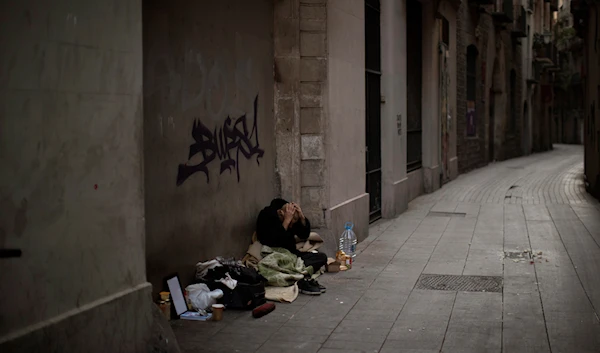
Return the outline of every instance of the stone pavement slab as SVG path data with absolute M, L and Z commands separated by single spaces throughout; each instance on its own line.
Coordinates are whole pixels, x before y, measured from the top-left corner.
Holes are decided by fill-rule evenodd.
M 174 322 L 173 327 L 184 352 L 293 352 L 346 353 L 369 352 L 430 353 L 436 352 L 577 353 L 600 352 L 600 275 L 600 204 L 586 193 L 580 176 L 582 172 L 582 149 L 578 146 L 556 146 L 555 151 L 497 163 L 460 176 L 437 191 L 413 200 L 407 211 L 395 219 L 379 221 L 371 227 L 369 237 L 361 243 L 354 268 L 350 271 L 322 276 L 320 282 L 329 288 L 327 293 L 317 297 L 301 296 L 293 304 L 278 304 L 275 311 L 260 319 L 253 319 L 249 312 L 226 311 L 222 322 Z M 502 277 L 503 285 L 502 293 L 441 291 L 414 289 L 421 274 L 485 275 Z M 433 214 L 429 212 L 454 212 L 462 215 Z

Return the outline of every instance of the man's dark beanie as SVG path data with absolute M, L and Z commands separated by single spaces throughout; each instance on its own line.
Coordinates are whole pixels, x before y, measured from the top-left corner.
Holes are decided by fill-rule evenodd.
M 276 209 L 280 209 L 289 202 L 280 198 L 275 198 L 277 199 L 273 199 L 270 205 L 272 207 Z

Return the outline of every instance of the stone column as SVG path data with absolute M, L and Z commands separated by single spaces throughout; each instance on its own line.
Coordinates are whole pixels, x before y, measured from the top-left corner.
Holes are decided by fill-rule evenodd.
M 382 182 L 382 217 L 391 218 L 396 216 L 407 208 L 408 200 L 406 188 L 406 120 L 407 110 L 406 101 L 407 97 L 406 62 L 407 49 L 406 36 L 406 6 L 405 1 L 389 0 L 381 0 L 381 56 L 382 64 L 381 93 L 384 98 L 381 109 Z
M 277 170 L 282 198 L 299 202 L 314 228 L 320 228 L 325 226 L 326 193 L 324 132 L 325 126 L 323 98 L 327 76 L 327 45 L 326 38 L 327 0 L 282 0 L 275 2 L 274 38 L 275 42 L 275 108 L 276 126 Z
M 304 213 L 310 218 L 314 228 L 320 228 L 325 227 L 325 211 L 327 207 L 326 199 L 325 166 L 326 151 L 324 143 L 325 133 L 325 126 L 324 94 L 327 78 L 327 0 L 300 0 L 300 130 L 301 160 L 300 164 L 301 172 L 301 202 Z
M 422 12 L 423 16 L 422 29 L 423 46 L 422 99 L 422 150 L 423 158 L 424 190 L 427 193 L 437 190 L 440 186 L 440 163 L 439 156 L 440 152 L 439 145 L 440 140 L 439 125 L 439 70 L 438 31 L 437 24 L 434 17 L 435 11 L 433 2 L 428 1 L 423 3 Z
M 276 146 L 277 155 L 276 162 L 276 171 L 281 197 L 290 200 L 300 200 L 300 130 L 299 119 L 300 107 L 299 96 L 300 86 L 299 82 L 300 68 L 300 37 L 299 0 L 283 0 L 274 2 L 274 106 Z

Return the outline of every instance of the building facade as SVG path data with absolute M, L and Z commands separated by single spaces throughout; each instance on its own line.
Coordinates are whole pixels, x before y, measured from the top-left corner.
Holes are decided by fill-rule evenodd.
M 497 160 L 503 160 L 539 151 L 543 151 L 553 148 L 549 132 L 553 101 L 552 90 L 553 74 L 556 64 L 555 49 L 550 35 L 553 6 L 544 0 L 534 1 L 505 1 L 474 0 L 461 3 L 459 23 L 460 36 L 459 40 L 458 103 L 459 128 L 457 133 L 458 147 L 459 172 L 465 172 Z M 538 43 L 537 38 L 542 38 L 541 33 L 547 33 L 547 39 Z
M 296 201 L 326 242 L 325 249 L 331 255 L 346 222 L 353 222 L 359 240 L 366 239 L 370 222 L 399 215 L 417 195 L 434 191 L 463 172 L 500 160 L 551 148 L 549 116 L 553 98 L 544 87 L 552 84 L 552 57 L 533 40 L 550 22 L 551 4 L 541 0 L 527 5 L 505 1 L 415 0 L 317 0 L 133 1 L 65 0 L 56 8 L 38 0 L 31 3 L 3 2 L 1 73 L 5 89 L 1 151 L 21 151 L 1 158 L 10 167 L 0 171 L 0 190 L 5 211 L 0 224 L 2 247 L 22 249 L 23 257 L 2 261 L 0 272 L 9 274 L 0 286 L 5 293 L 21 287 L 26 294 L 1 303 L 0 350 L 10 352 L 57 345 L 69 338 L 73 343 L 66 351 L 146 351 L 152 328 L 151 305 L 166 276 L 178 273 L 184 286 L 192 281 L 195 263 L 218 256 L 242 256 L 248 247 L 259 211 L 275 197 Z M 29 310 L 34 300 L 38 310 Z
M 600 23 L 599 19 L 600 13 L 600 2 L 596 0 L 571 0 L 571 11 L 574 16 L 574 25 L 579 37 L 583 39 L 583 67 L 582 71 L 583 89 L 584 142 L 585 158 L 584 163 L 586 182 L 588 189 L 595 197 L 600 198 Z
M 531 41 L 531 57 L 527 62 L 530 66 L 528 83 L 528 96 L 531 108 L 531 152 L 542 152 L 552 149 L 554 105 L 554 76 L 558 68 L 558 60 L 556 47 L 554 43 L 552 30 L 554 22 L 552 14 L 557 10 L 557 0 L 534 0 L 530 28 L 532 32 Z
M 25 295 L 3 302 L 0 341 L 3 353 L 56 346 L 67 340 L 63 333 L 87 323 L 67 338 L 74 343 L 66 351 L 116 351 L 127 346 L 129 352 L 146 351 L 152 328 L 151 302 L 164 285 L 164 277 L 177 272 L 185 286 L 192 280 L 195 263 L 217 256 L 242 256 L 249 245 L 258 212 L 276 196 L 299 202 L 315 228 L 326 240 L 325 249 L 332 254 L 345 222 L 353 221 L 359 240 L 366 238 L 370 221 L 398 216 L 418 194 L 435 190 L 458 175 L 457 140 L 458 3 L 449 1 L 343 0 L 230 0 L 217 2 L 177 1 L 88 1 L 84 4 L 69 0 L 54 8 L 45 3 L 3 3 L 2 11 L 11 20 L 2 22 L 2 78 L 7 95 L 3 95 L 5 127 L 2 131 L 3 151 L 23 151 L 2 159 L 13 167 L 0 172 L 2 202 L 7 206 L 0 225 L 3 247 L 21 249 L 24 257 L 2 261 L 1 272 L 11 274 L 1 282 L 4 291 L 22 287 Z M 125 332 L 121 339 L 101 340 L 112 332 Z M 28 310 L 35 300 L 37 310 Z
M 555 73 L 554 95 L 555 99 L 553 138 L 554 143 L 583 144 L 584 122 L 583 100 L 584 96 L 583 83 L 581 74 L 583 66 L 583 40 L 577 36 L 569 0 L 564 0 L 560 6 L 554 29 L 554 36 L 559 56 L 560 71 Z

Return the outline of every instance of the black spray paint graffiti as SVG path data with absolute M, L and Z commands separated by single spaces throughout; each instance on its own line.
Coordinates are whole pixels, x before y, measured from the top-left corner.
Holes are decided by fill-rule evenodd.
M 254 101 L 254 122 L 250 132 L 247 125 L 247 118 L 245 114 L 236 119 L 233 123 L 229 115 L 219 130 L 216 128 L 212 131 L 199 120 L 195 119 L 192 131 L 192 136 L 195 141 L 189 148 L 189 152 L 188 161 L 198 153 L 202 154 L 203 160 L 197 165 L 180 164 L 178 168 L 178 173 L 176 182 L 178 186 L 182 184 L 192 175 L 198 172 L 204 172 L 209 183 L 209 176 L 208 165 L 217 158 L 221 161 L 220 168 L 220 174 L 227 170 L 231 171 L 235 167 L 238 183 L 240 179 L 239 163 L 240 152 L 247 160 L 256 155 L 257 164 L 260 165 L 259 159 L 263 157 L 265 151 L 260 148 L 259 144 L 257 120 L 257 110 L 258 94 Z

